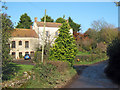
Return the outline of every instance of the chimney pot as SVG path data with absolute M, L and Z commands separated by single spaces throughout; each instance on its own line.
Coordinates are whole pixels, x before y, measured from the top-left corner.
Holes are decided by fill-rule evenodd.
M 37 22 L 37 17 L 36 18 L 35 16 L 34 21 Z
M 32 29 L 32 25 L 31 24 L 30 29 Z

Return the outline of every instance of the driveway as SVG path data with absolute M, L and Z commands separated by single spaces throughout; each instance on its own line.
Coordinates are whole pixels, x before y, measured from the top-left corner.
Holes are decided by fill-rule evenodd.
M 69 86 L 68 88 L 118 88 L 118 86 L 112 83 L 111 80 L 110 80 L 105 76 L 104 69 L 108 62 L 109 61 L 105 61 L 103 62 L 102 62 L 98 64 L 93 65 L 86 68 L 85 68 L 79 76 L 77 80 L 75 81 L 70 85 Z
M 31 60 L 17 59 L 19 60 L 13 60 L 12 62 L 19 64 L 30 65 L 34 65 L 33 61 Z

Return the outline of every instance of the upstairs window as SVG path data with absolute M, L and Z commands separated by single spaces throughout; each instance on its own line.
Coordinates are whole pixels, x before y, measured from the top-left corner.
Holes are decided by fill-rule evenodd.
M 22 41 L 19 41 L 19 45 L 22 45 Z
M 29 41 L 25 41 L 25 48 L 29 48 Z
M 49 36 L 49 32 L 47 30 L 46 32 L 46 36 L 48 37 Z
M 55 36 L 58 36 L 58 32 L 55 32 Z
M 16 48 L 16 44 L 15 41 L 12 41 L 12 48 Z

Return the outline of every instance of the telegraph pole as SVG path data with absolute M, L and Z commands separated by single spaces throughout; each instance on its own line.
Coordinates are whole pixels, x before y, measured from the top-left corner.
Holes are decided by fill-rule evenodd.
M 46 19 L 46 10 L 45 8 L 45 12 L 44 21 L 44 25 L 43 34 L 42 47 L 42 55 L 41 62 L 43 63 L 44 51 L 45 38 L 45 31 Z

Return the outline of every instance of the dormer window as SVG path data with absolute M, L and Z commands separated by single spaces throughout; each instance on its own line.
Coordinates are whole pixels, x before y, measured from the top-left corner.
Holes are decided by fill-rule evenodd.
M 12 48 L 16 48 L 16 44 L 15 41 L 12 41 Z

